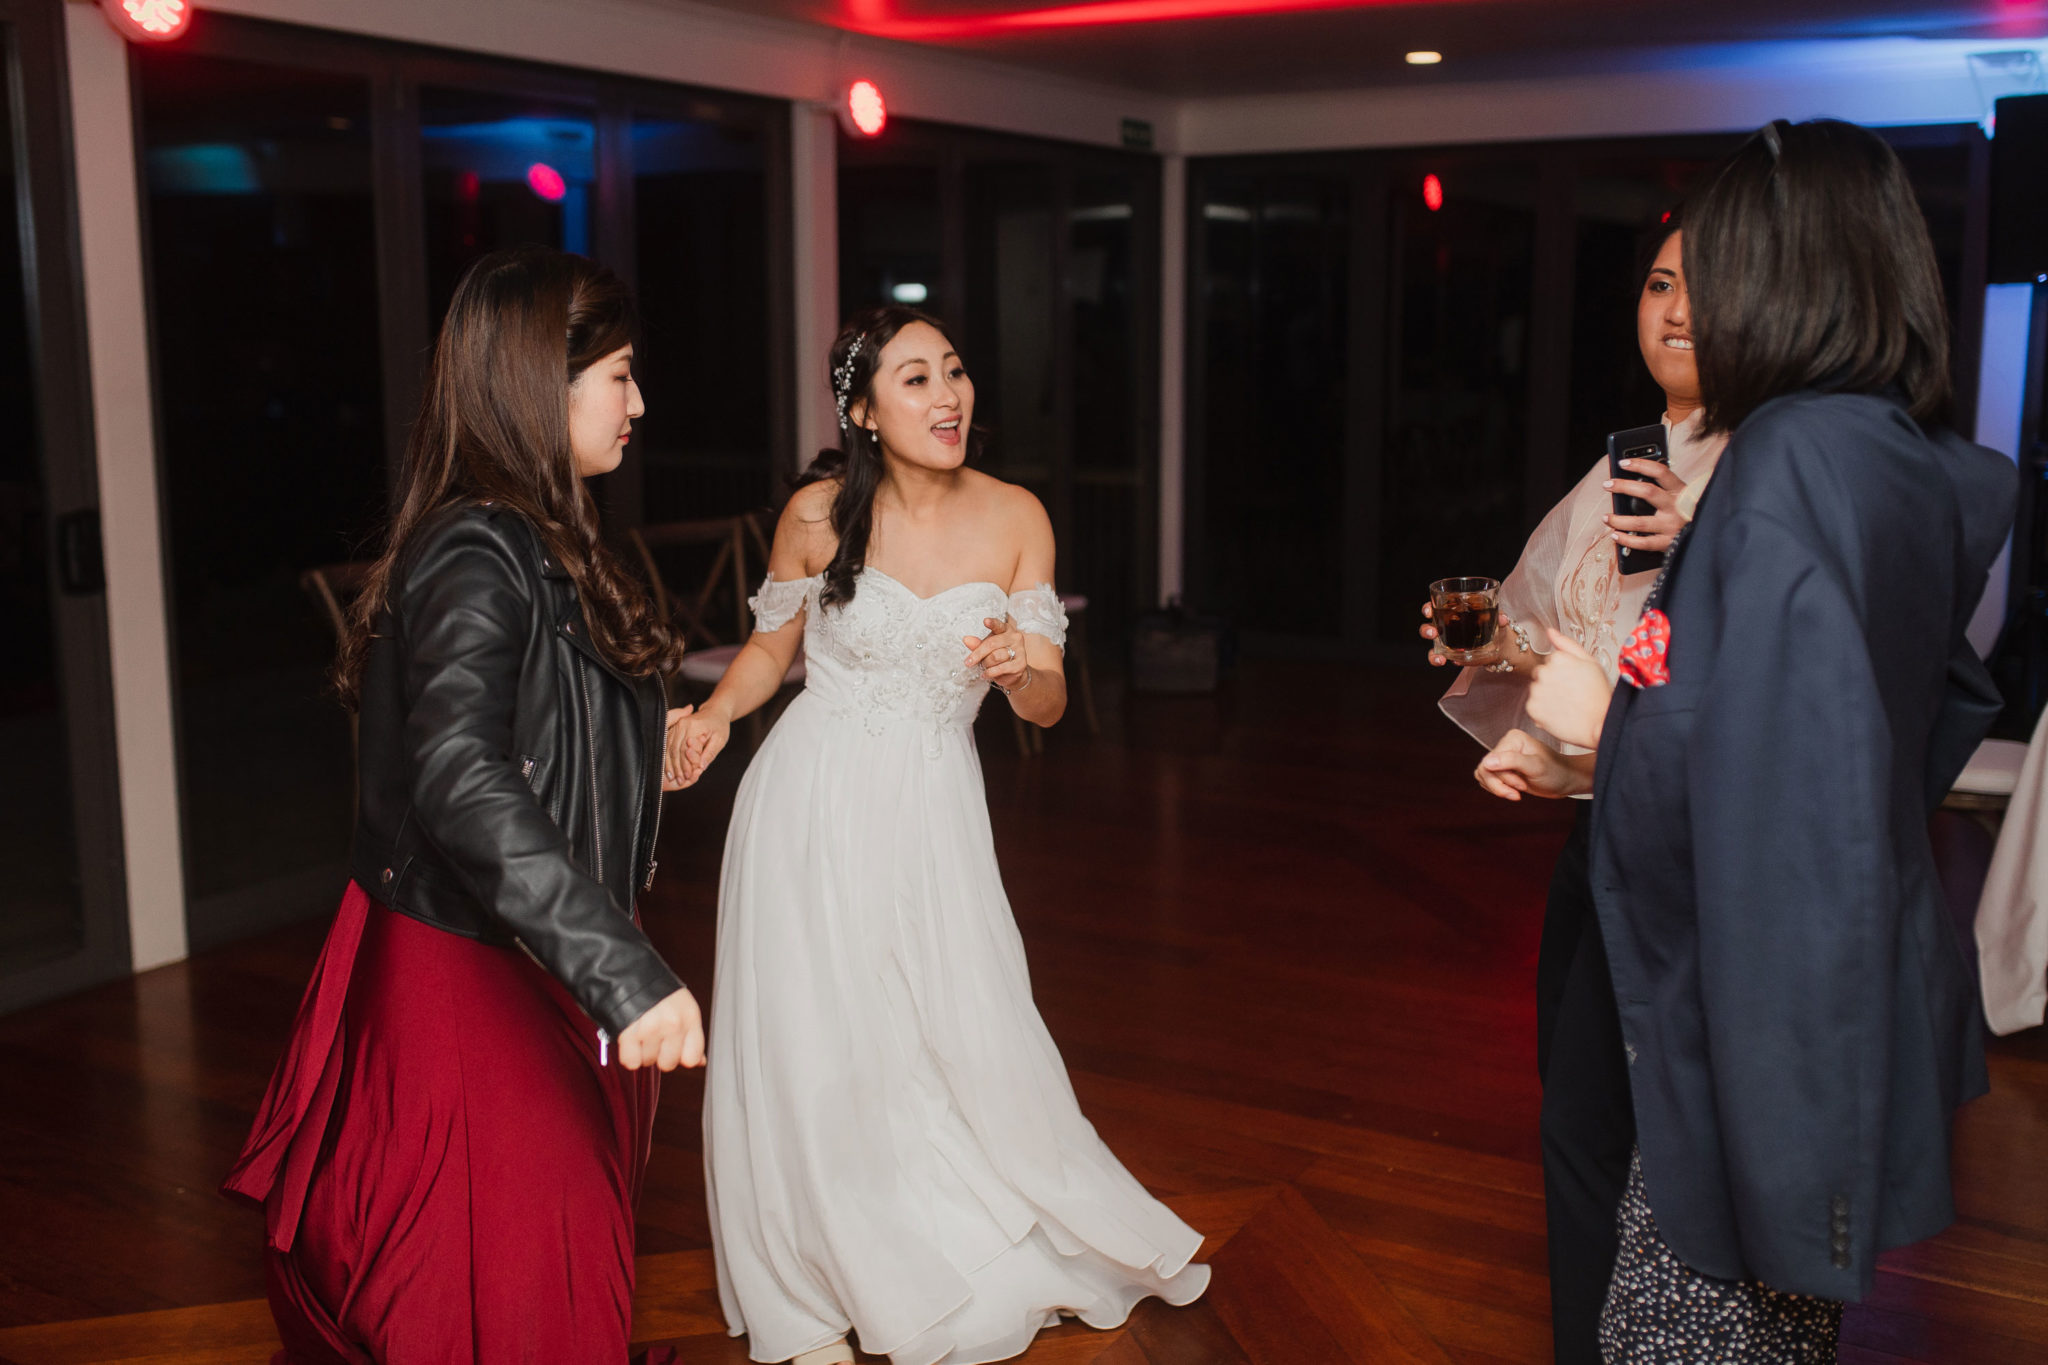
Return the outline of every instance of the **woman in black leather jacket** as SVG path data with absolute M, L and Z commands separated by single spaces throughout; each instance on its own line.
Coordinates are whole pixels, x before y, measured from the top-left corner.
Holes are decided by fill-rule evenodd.
M 623 1360 L 629 1335 L 636 1200 L 647 1156 L 659 1071 L 703 1062 L 699 1007 L 641 932 L 633 899 L 651 883 L 664 772 L 665 688 L 681 648 L 603 547 L 583 478 L 615 469 L 642 403 L 631 373 L 632 301 L 614 275 L 576 256 L 528 249 L 489 256 L 470 269 L 451 304 L 408 455 L 388 549 L 371 574 L 336 672 L 342 693 L 360 712 L 360 796 L 349 889 L 249 1142 L 225 1188 L 266 1208 L 272 1307 L 290 1362 Z

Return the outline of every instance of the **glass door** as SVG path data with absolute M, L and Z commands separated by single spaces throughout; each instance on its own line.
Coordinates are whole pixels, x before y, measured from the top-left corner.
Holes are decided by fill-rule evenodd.
M 660 107 L 639 106 L 621 117 L 630 155 L 631 238 L 620 266 L 634 285 L 643 325 L 635 362 L 649 409 L 636 427 L 634 458 L 614 479 L 636 475 L 643 481 L 642 519 L 649 523 L 745 514 L 779 503 L 778 467 L 788 444 L 773 377 L 758 357 L 774 352 L 778 320 L 772 294 L 762 286 L 770 274 L 769 255 L 782 247 L 767 214 L 773 150 L 765 127 L 732 117 L 710 101 L 666 102 Z
M 353 759 L 350 723 L 327 685 L 336 632 L 303 574 L 367 555 L 384 507 L 386 453 L 379 329 L 370 79 L 361 73 L 215 55 L 179 43 L 137 51 L 162 478 L 171 590 L 189 941 L 198 950 L 282 919 L 322 913 L 339 897 L 352 825 Z
M 1413 641 L 1419 603 L 1432 579 L 1465 574 L 1506 577 L 1531 526 L 1524 496 L 1537 215 L 1535 167 L 1529 160 L 1429 157 L 1389 164 L 1391 218 L 1385 270 L 1389 303 L 1385 334 L 1389 357 L 1383 427 L 1383 467 L 1378 620 L 1378 639 L 1391 647 Z
M 95 477 L 86 421 L 75 239 L 69 233 L 65 147 L 57 112 L 65 107 L 59 7 L 0 2 L 0 190 L 8 210 L 0 218 L 0 605 L 8 621 L 8 647 L 0 652 L 0 863 L 9 878 L 0 920 L 0 1011 L 54 996 L 127 970 L 127 945 Z
M 1206 611 L 1220 611 L 1256 640 L 1287 639 L 1327 643 L 1342 638 L 1350 617 L 1301 585 L 1344 582 L 1344 509 L 1347 493 L 1345 396 L 1352 371 L 1349 271 L 1354 209 L 1350 178 L 1335 170 L 1225 165 L 1202 169 L 1191 186 L 1190 245 L 1204 286 L 1192 304 L 1201 312 L 1194 355 L 1201 380 L 1189 390 L 1196 438 L 1192 443 L 1189 517 L 1192 600 Z

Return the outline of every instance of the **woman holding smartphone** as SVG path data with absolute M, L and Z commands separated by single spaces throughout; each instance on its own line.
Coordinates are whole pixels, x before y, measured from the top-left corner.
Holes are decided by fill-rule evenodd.
M 1643 361 L 1664 393 L 1668 467 L 1644 460 L 1626 462 L 1624 470 L 1638 478 L 1616 480 L 1604 456 L 1540 524 L 1500 591 L 1499 662 L 1464 669 L 1440 703 L 1446 715 L 1489 748 L 1517 730 L 1559 744 L 1527 717 L 1531 680 L 1557 649 L 1552 633 L 1594 660 L 1610 680 L 1616 675 L 1620 646 L 1658 575 L 1628 571 L 1623 547 L 1635 554 L 1665 551 L 1686 523 L 1724 448 L 1726 437 L 1703 435 L 1680 219 L 1676 211 L 1661 225 L 1649 264 L 1639 271 L 1638 340 Z M 1597 1325 L 1617 1247 L 1615 1216 L 1625 1186 L 1633 1134 L 1627 1070 L 1587 877 L 1589 809 L 1581 802 L 1572 834 L 1557 861 L 1548 898 L 1537 972 L 1538 1066 L 1544 1085 L 1542 1125 L 1555 1360 L 1561 1365 L 1598 1363 Z M 1647 517 L 1616 516 L 1614 494 L 1639 496 L 1653 508 Z M 1425 623 L 1420 633 L 1434 641 L 1435 626 Z
M 1618 696 L 1586 657 L 1562 658 L 1539 673 L 1529 709 L 1552 733 L 1598 747 L 1597 773 L 1514 730 L 1476 771 L 1486 789 L 1509 799 L 1596 791 L 1590 864 L 1612 1008 L 1621 1018 L 1637 1137 L 1600 1341 L 1609 1362 L 1833 1362 L 1843 1305 L 1870 1293 L 1879 1252 L 1933 1235 L 1954 1219 L 1949 1169 L 1952 1112 L 1986 1087 L 1978 994 L 1937 881 L 1927 822 L 2001 705 L 1965 632 L 2014 513 L 2013 464 L 1949 430 L 1948 326 L 1933 248 L 1904 168 L 1877 135 L 1838 121 L 1769 125 L 1726 162 L 1693 205 L 1684 262 L 1699 291 L 1698 354 L 1705 429 L 1733 434 L 1720 474 L 1626 643 Z

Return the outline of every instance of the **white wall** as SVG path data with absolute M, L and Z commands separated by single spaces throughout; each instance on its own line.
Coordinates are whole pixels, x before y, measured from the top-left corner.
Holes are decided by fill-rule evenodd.
M 107 605 L 132 961 L 138 971 L 180 959 L 187 953 L 165 592 L 162 565 L 141 237 L 126 48 L 94 6 L 67 5 L 66 28 L 92 408 L 103 532 Z
M 792 207 L 795 249 L 793 288 L 796 311 L 794 347 L 797 452 L 795 474 L 820 451 L 839 443 L 837 407 L 827 381 L 825 358 L 841 324 L 839 309 L 837 206 L 837 113 L 804 104 L 792 108 Z

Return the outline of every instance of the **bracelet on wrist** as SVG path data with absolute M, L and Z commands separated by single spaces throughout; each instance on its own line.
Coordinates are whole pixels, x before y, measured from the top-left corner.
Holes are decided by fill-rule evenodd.
M 1024 673 L 1023 680 L 1014 687 L 1006 688 L 999 684 L 994 684 L 998 690 L 1008 698 L 1028 687 L 1035 678 L 1035 671 L 1028 664 Z

